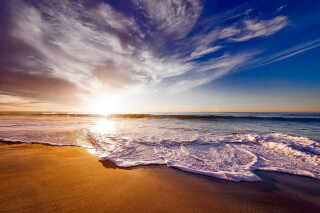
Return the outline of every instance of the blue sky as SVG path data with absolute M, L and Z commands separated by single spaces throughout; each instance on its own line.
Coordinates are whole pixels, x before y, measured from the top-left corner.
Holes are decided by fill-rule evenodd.
M 108 1 L 88 0 L 66 1 L 5 0 L 0 3 L 0 19 L 2 38 L 0 38 L 1 51 L 0 72 L 0 110 L 37 110 L 90 111 L 94 105 L 102 105 L 106 108 L 117 108 L 122 112 L 189 111 L 320 111 L 320 12 L 320 1 L 290 1 L 286 0 L 270 1 L 237 1 L 233 0 L 221 1 L 175 0 L 116 0 Z

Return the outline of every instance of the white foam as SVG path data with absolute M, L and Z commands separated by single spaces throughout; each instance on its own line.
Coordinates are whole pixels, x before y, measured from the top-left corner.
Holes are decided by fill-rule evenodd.
M 266 134 L 225 134 L 225 125 L 221 134 L 214 134 L 215 127 L 211 127 L 212 123 L 204 121 L 195 121 L 191 124 L 187 121 L 159 119 L 129 120 L 103 120 L 99 122 L 91 117 L 81 121 L 82 118 L 75 118 L 71 121 L 64 119 L 62 125 L 60 120 L 53 124 L 46 120 L 45 126 L 39 119 L 34 121 L 29 119 L 16 122 L 24 124 L 28 121 L 28 125 L 19 128 L 11 125 L 14 121 L 0 130 L 0 139 L 11 142 L 38 143 L 61 146 L 66 145 L 86 147 L 89 152 L 97 156 L 102 160 L 109 160 L 122 167 L 128 167 L 140 165 L 163 164 L 190 172 L 235 181 L 257 181 L 261 179 L 252 171 L 258 170 L 275 171 L 307 176 L 320 179 L 320 143 L 305 137 L 296 137 L 278 133 Z M 92 121 L 91 126 L 86 123 Z M 43 126 L 43 130 L 38 128 Z
M 206 175 L 228 180 L 237 181 L 257 181 L 261 179 L 252 171 L 257 170 L 276 171 L 307 176 L 320 179 L 320 159 L 318 154 L 314 154 L 317 150 L 318 145 L 317 142 L 301 137 L 296 137 L 280 134 L 267 134 L 263 135 L 251 134 L 216 136 L 211 136 L 209 141 L 205 141 L 204 138 L 197 138 L 191 137 L 192 141 L 182 140 L 175 136 L 176 141 L 168 140 L 168 134 L 165 140 L 159 141 L 158 137 L 145 136 L 141 142 L 141 137 L 122 138 L 114 135 L 110 137 L 106 134 L 92 133 L 94 151 L 92 153 L 100 157 L 101 160 L 109 160 L 121 167 L 127 167 L 140 165 L 157 164 L 165 164 L 169 167 L 174 167 L 189 172 Z M 306 150 L 312 150 L 312 152 L 306 152 Z

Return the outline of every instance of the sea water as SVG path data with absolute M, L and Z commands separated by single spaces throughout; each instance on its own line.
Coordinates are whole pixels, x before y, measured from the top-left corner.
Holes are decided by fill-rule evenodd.
M 92 154 L 98 156 L 100 160 L 107 160 L 111 161 L 120 167 L 129 167 L 141 165 L 162 164 L 190 172 L 235 181 L 257 181 L 261 179 L 253 171 L 258 170 L 286 172 L 291 174 L 302 175 L 320 179 L 320 114 L 314 113 L 171 113 L 139 114 L 122 114 L 105 116 L 88 114 L 56 113 L 14 113 L 0 113 L 0 141 L 15 143 L 40 143 L 61 146 L 76 146 L 85 147 Z

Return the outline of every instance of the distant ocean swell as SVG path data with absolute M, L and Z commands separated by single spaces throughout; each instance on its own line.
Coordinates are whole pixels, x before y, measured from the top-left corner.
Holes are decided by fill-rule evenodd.
M 212 136 L 210 140 L 195 137 L 193 140 L 170 140 L 159 137 L 153 137 L 148 140 L 138 138 L 126 137 L 122 135 L 101 133 L 93 129 L 82 129 L 83 136 L 81 140 L 78 139 L 71 143 L 65 133 L 55 134 L 55 140 L 50 141 L 50 138 L 39 138 L 39 142 L 19 140 L 12 138 L 4 138 L 0 139 L 5 142 L 20 143 L 41 143 L 61 146 L 65 145 L 80 146 L 87 148 L 89 152 L 99 157 L 100 161 L 108 160 L 113 162 L 120 167 L 129 167 L 141 165 L 162 164 L 197 174 L 201 174 L 232 181 L 258 181 L 261 179 L 252 171 L 259 170 L 284 172 L 292 174 L 307 176 L 320 179 L 320 143 L 304 137 L 295 137 L 283 134 L 276 133 L 264 134 L 248 134 L 218 135 Z
M 117 114 L 113 115 L 109 115 L 110 118 L 149 118 L 170 119 L 192 119 L 211 120 L 215 120 L 219 119 L 224 120 L 222 119 L 229 120 L 241 119 L 254 120 L 269 120 L 282 121 L 280 120 L 287 121 L 319 121 L 320 123 L 320 118 L 302 117 L 280 117 L 282 116 L 277 117 L 257 116 L 237 116 L 217 115 L 164 115 L 144 114 Z
M 245 115 L 229 115 L 207 114 L 202 115 L 196 114 L 117 114 L 103 115 L 99 114 L 77 113 L 30 113 L 8 112 L 0 112 L 0 116 L 17 116 L 21 115 L 26 116 L 43 116 L 80 117 L 94 117 L 117 118 L 138 119 L 144 118 L 167 119 L 172 119 L 193 120 L 197 119 L 202 120 L 237 120 L 241 119 L 263 121 L 263 120 L 270 121 L 274 120 L 275 121 L 306 121 L 320 122 L 320 114 L 316 112 L 316 116 L 296 116 L 292 115 L 288 116 L 284 115 L 275 116 L 273 113 L 273 116 Z

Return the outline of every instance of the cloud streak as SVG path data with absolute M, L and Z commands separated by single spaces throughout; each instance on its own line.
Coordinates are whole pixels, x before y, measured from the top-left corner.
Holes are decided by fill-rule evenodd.
M 166 1 L 150 0 L 132 0 L 130 9 L 135 12 L 126 13 L 114 5 L 103 2 L 79 0 L 75 2 L 58 0 L 52 1 L 32 1 L 15 0 L 9 2 L 10 8 L 10 25 L 8 32 L 12 41 L 26 46 L 18 51 L 7 50 L 13 54 L 6 55 L 7 61 L 14 61 L 15 63 L 6 62 L 1 65 L 6 68 L 0 74 L 6 77 L 1 80 L 0 93 L 21 96 L 26 96 L 43 100 L 48 91 L 41 92 L 32 87 L 32 79 L 43 79 L 48 84 L 44 88 L 51 88 L 57 85 L 57 91 L 61 91 L 61 102 L 65 101 L 63 93 L 63 88 L 70 88 L 70 93 L 76 94 L 74 98 L 81 97 L 85 99 L 96 93 L 102 93 L 106 91 L 120 92 L 133 91 L 156 91 L 163 90 L 172 92 L 183 91 L 209 83 L 225 75 L 251 63 L 258 51 L 237 50 L 233 51 L 230 47 L 234 44 L 248 41 L 258 37 L 263 38 L 272 36 L 287 26 L 289 22 L 289 17 L 282 15 L 266 18 L 261 18 L 257 15 L 252 15 L 253 11 L 250 7 L 244 7 L 236 14 L 230 13 L 235 21 L 231 21 L 225 17 L 215 17 L 217 22 L 204 27 L 200 20 L 205 11 L 204 5 L 200 1 L 192 0 L 170 0 Z M 311 48 L 311 45 L 278 56 L 271 60 L 280 60 Z M 24 78 L 30 79 L 30 83 L 22 86 L 16 86 Z M 55 82 L 64 82 L 59 84 Z
M 315 39 L 317 40 L 314 40 L 305 44 L 301 44 L 283 51 L 272 56 L 266 59 L 264 63 L 261 66 L 269 64 L 286 59 L 294 56 L 305 52 L 312 49 L 316 48 L 320 46 L 320 39 Z
M 230 38 L 231 40 L 239 42 L 242 41 L 247 41 L 254 38 L 261 37 L 266 37 L 274 34 L 282 29 L 286 26 L 288 25 L 288 18 L 285 16 L 278 16 L 270 20 L 249 19 L 243 21 L 244 28 L 241 33 L 238 34 L 240 35 L 234 34 L 238 36 Z

